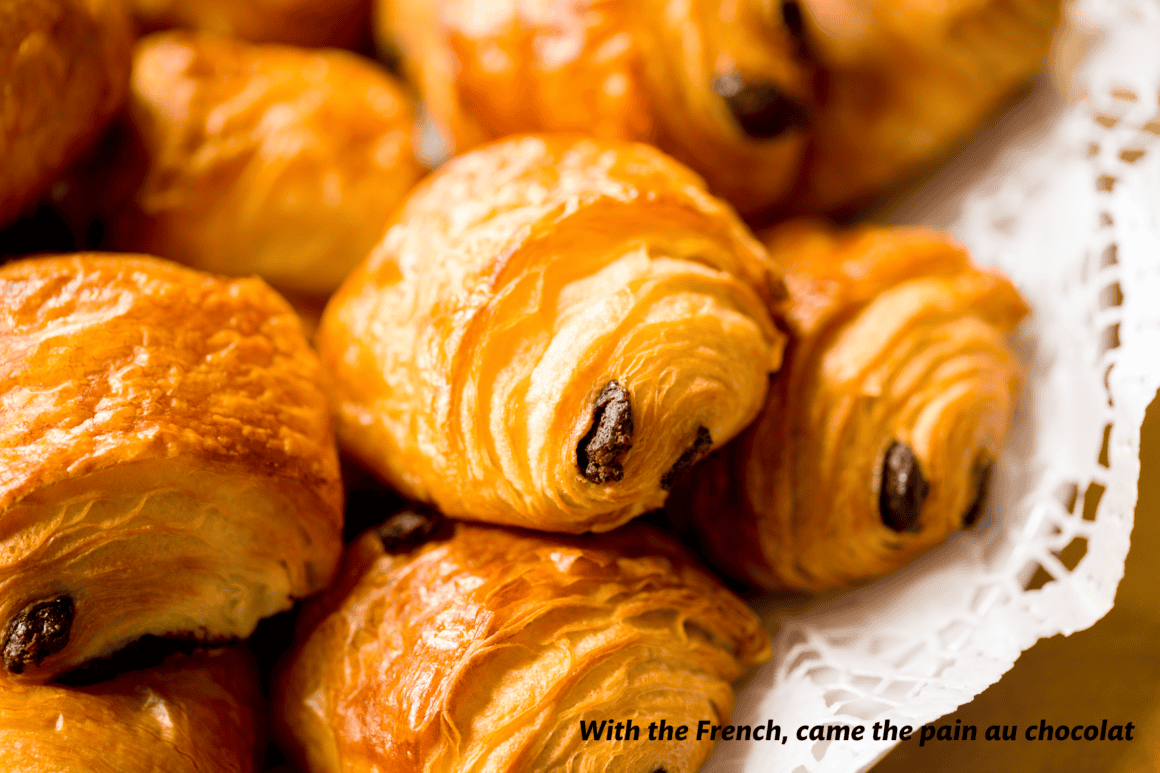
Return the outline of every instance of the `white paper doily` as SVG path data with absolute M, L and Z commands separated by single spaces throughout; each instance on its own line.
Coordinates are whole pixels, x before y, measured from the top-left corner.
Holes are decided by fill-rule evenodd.
M 1053 69 L 1058 72 L 980 136 L 889 219 L 895 222 L 923 223 L 948 229 L 970 247 L 977 261 L 1008 273 L 1031 302 L 1034 315 L 1018 330 L 1015 342 L 1028 374 L 1011 441 L 995 472 L 989 511 L 978 528 L 957 535 L 909 568 L 855 591 L 797 602 L 768 602 L 759 611 L 775 635 L 775 654 L 739 695 L 733 724 L 765 725 L 769 720 L 791 735 L 802 725 L 865 725 L 884 720 L 917 728 L 956 709 L 996 682 L 1037 639 L 1089 627 L 1110 609 L 1123 572 L 1137 494 L 1139 435 L 1146 408 L 1160 385 L 1160 135 L 1160 1 L 1087 0 L 1068 9 L 1067 40 L 1057 47 Z M 711 773 L 849 773 L 867 769 L 893 746 L 892 742 L 791 740 L 787 742 L 721 742 L 705 770 Z

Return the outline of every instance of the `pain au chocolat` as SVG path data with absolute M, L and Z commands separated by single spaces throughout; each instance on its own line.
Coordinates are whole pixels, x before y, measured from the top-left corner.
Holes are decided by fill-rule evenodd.
M 137 42 L 134 52 L 128 114 L 135 151 L 142 157 L 143 174 L 127 162 L 125 174 L 142 176 L 123 215 L 115 218 L 109 239 L 117 249 L 153 254 L 208 271 L 237 276 L 258 275 L 283 291 L 326 297 L 381 238 L 391 213 L 425 171 L 412 151 L 413 119 L 409 97 L 398 82 L 378 65 L 348 52 L 252 44 L 204 33 L 173 32 L 148 36 Z
M 486 139 L 527 131 L 581 131 L 603 137 L 646 141 L 660 147 L 705 176 L 713 192 L 727 199 L 748 218 L 765 218 L 780 211 L 816 212 L 846 209 L 890 186 L 947 151 L 1007 100 L 1013 91 L 1043 67 L 1060 11 L 1061 0 L 957 0 L 919 3 L 894 0 L 581 0 L 565 3 L 507 0 L 376 0 L 376 30 L 381 43 L 397 51 L 454 151 L 460 152 Z
M 810 144 L 799 180 L 787 207 L 798 212 L 834 211 L 856 204 L 911 175 L 948 152 L 994 113 L 1044 67 L 1062 8 L 1061 0 L 950 0 L 946 2 L 910 2 L 906 0 L 792 0 L 781 5 L 801 8 L 803 48 L 819 73 L 819 87 L 812 106 Z
M 432 503 L 449 516 L 571 533 L 608 530 L 662 503 L 671 485 L 689 466 L 749 424 L 761 406 L 770 374 L 778 368 L 784 339 L 769 316 L 785 292 L 764 251 L 728 207 L 707 194 L 696 175 L 649 146 L 564 136 L 527 136 L 501 141 L 454 159 L 416 188 L 379 245 L 329 301 L 316 341 L 333 389 L 342 444 L 365 464 L 412 499 Z
M 381 44 L 399 53 L 404 68 L 417 85 L 450 149 L 459 153 L 485 140 L 514 133 L 576 131 L 608 139 L 644 141 L 662 148 L 705 177 L 714 193 L 727 199 L 744 214 L 780 200 L 793 184 L 807 141 L 811 72 L 795 55 L 795 31 L 764 3 L 699 0 L 677 4 L 649 0 L 554 3 L 508 0 L 378 0 L 375 27 Z
M 17 218 L 23 208 L 35 203 L 47 190 L 55 178 L 97 141 L 103 129 L 125 100 L 132 38 L 131 21 L 122 0 L 7 0 L 0 4 L 0 227 Z
M 173 656 L 155 668 L 127 672 L 106 681 L 85 686 L 45 685 L 0 681 L 0 768 L 9 773 L 252 773 L 257 769 L 262 737 L 261 694 L 252 662 L 236 647 Z
M 972 525 L 983 512 L 989 479 L 1011 421 L 1022 369 L 1006 337 L 1028 311 L 1018 292 L 1004 277 L 973 267 L 964 249 L 942 234 L 924 229 L 863 227 L 841 234 L 817 223 L 797 221 L 765 234 L 773 258 L 784 267 L 792 301 L 788 315 L 791 339 L 783 369 L 774 380 L 762 416 L 736 441 L 696 471 L 690 507 L 702 544 L 720 568 L 762 588 L 818 591 L 863 581 L 899 568 L 958 528 Z
M 727 724 L 733 701 L 731 682 L 771 655 L 770 641 L 756 616 L 672 540 L 639 523 L 607 534 L 565 537 L 459 522 L 430 528 L 430 512 L 414 511 L 396 514 L 380 528 L 363 534 L 348 550 L 334 586 L 304 608 L 298 647 L 289 657 L 273 703 L 281 738 L 308 773 L 347 773 L 480 770 L 531 773 L 566 771 L 641 773 L 692 773 L 706 761 L 715 743 L 708 732 L 697 737 L 698 721 Z M 672 738 L 656 738 L 662 718 Z M 672 726 L 690 728 L 677 738 Z
M 293 600 L 321 589 L 328 582 L 341 550 L 342 490 L 326 402 L 319 383 L 319 367 L 289 306 L 260 280 L 227 280 L 144 257 L 89 254 L 13 262 L 0 268 L 0 644 L 6 673 L 43 680 L 110 653 L 147 634 L 218 641 L 248 636 L 260 618 L 288 608 Z

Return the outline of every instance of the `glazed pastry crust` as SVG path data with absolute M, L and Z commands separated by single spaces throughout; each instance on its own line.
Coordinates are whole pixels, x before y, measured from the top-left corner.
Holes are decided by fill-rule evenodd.
M 252 662 L 238 649 L 225 649 L 173 657 L 160 667 L 126 673 L 110 681 L 86 687 L 6 683 L 0 686 L 0 767 L 11 773 L 192 773 L 250 773 L 257 769 L 261 697 Z
M 365 0 L 248 0 L 241 2 L 230 0 L 132 0 L 133 13 L 145 29 L 187 28 L 259 43 L 279 43 L 300 46 L 328 46 L 349 47 L 363 42 L 369 35 L 371 1 Z
M 15 262 L 0 268 L 0 391 L 6 411 L 0 441 L 0 625 L 8 625 L 28 604 L 64 594 L 76 604 L 67 646 L 38 663 L 22 663 L 24 675 L 43 679 L 113 651 L 144 634 L 181 634 L 206 640 L 248 636 L 257 620 L 326 585 L 341 548 L 342 496 L 337 459 L 317 363 L 289 306 L 259 280 L 224 280 L 150 258 L 93 254 Z
M 131 41 L 130 18 L 121 0 L 9 0 L 0 5 L 0 83 L 5 84 L 0 100 L 0 226 L 16 218 L 23 208 L 33 203 L 46 191 L 52 180 L 96 141 L 105 125 L 124 101 L 128 77 Z
M 335 585 L 304 610 L 302 643 L 290 659 L 274 703 L 283 737 L 311 773 L 478 770 L 505 771 L 602 771 L 692 773 L 707 759 L 713 745 L 708 739 L 649 743 L 646 728 L 639 741 L 581 741 L 580 721 L 631 718 L 639 725 L 663 718 L 670 724 L 708 719 L 725 724 L 733 708 L 730 682 L 771 655 L 770 642 L 757 617 L 666 536 L 638 525 L 597 537 L 566 538 L 460 523 L 410 554 L 388 555 L 373 530 L 351 545 Z
M 802 0 L 810 49 L 825 74 L 825 89 L 819 93 L 802 181 L 790 200 L 790 208 L 800 212 L 830 211 L 858 203 L 943 155 L 1011 98 L 1014 91 L 1042 69 L 1062 10 L 1059 0 L 957 0 L 945 3 L 880 0 Z
M 146 172 L 128 214 L 115 226 L 111 239 L 118 249 L 159 255 L 208 271 L 241 276 L 258 274 L 280 289 L 325 297 L 380 239 L 393 210 L 425 171 L 412 151 L 413 118 L 407 96 L 400 84 L 375 64 L 338 50 L 311 51 L 281 46 L 259 46 L 206 34 L 169 33 L 145 37 L 135 47 L 129 109 L 133 129 L 145 158 Z
M 764 588 L 818 591 L 859 582 L 895 570 L 961 527 L 977 496 L 986 496 L 985 464 L 998 459 L 1017 395 L 1021 368 L 1005 337 L 1028 311 L 1014 286 L 998 275 L 972 267 L 964 248 L 935 231 L 865 227 L 838 234 L 817 223 L 797 220 L 764 234 L 773 258 L 784 266 L 791 295 L 791 339 L 783 369 L 773 383 L 762 416 L 733 445 L 698 469 L 692 497 L 692 515 L 708 552 L 722 569 Z M 887 451 L 895 440 L 911 449 L 929 489 L 915 523 L 901 530 L 887 527 L 882 512 L 882 472 Z
M 413 499 L 435 503 L 448 516 L 571 533 L 609 530 L 664 501 L 666 475 L 707 430 L 715 447 L 740 431 L 756 415 L 784 344 L 769 315 L 784 290 L 761 248 L 727 207 L 706 194 L 694 174 L 647 146 L 556 136 L 511 138 L 455 159 L 417 188 L 378 247 L 330 301 L 318 333 L 318 348 L 333 387 L 342 444 L 369 467 Z M 599 395 L 615 381 L 631 404 L 630 447 L 621 457 L 623 477 L 586 477 L 577 457 L 597 422 Z
M 753 139 L 742 130 L 713 86 L 715 77 L 736 71 L 774 85 L 788 98 L 805 106 L 810 94 L 808 69 L 795 59 L 790 35 L 759 0 L 695 0 L 681 4 L 666 0 L 561 3 L 549 1 L 378 0 L 375 25 L 381 45 L 397 51 L 430 108 L 451 153 L 461 152 L 486 140 L 523 132 L 580 132 L 600 138 L 643 141 L 657 146 L 703 174 L 714 193 L 727 199 L 745 214 L 781 198 L 791 185 L 807 139 L 804 125 L 794 125 L 774 138 Z

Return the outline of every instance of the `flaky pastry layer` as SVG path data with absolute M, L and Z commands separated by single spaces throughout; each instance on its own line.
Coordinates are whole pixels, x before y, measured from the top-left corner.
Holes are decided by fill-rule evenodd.
M 317 345 L 333 387 L 341 441 L 362 461 L 410 497 L 435 504 L 449 516 L 565 532 L 610 529 L 663 502 L 672 478 L 740 430 L 756 415 L 784 344 L 769 315 L 784 292 L 765 255 L 730 209 L 705 193 L 697 176 L 648 146 L 558 136 L 505 140 L 457 158 L 416 188 L 379 246 L 330 301 L 318 332 Z
M 460 523 L 436 533 L 433 541 L 409 553 L 390 555 L 374 530 L 351 545 L 335 585 L 304 610 L 302 643 L 290 658 L 274 703 L 284 739 L 310 773 L 477 771 L 622 771 L 626 773 L 691 773 L 703 764 L 714 746 L 708 737 L 648 742 L 648 724 L 727 723 L 732 707 L 731 681 L 770 656 L 770 641 L 755 615 L 666 536 L 641 525 L 599 536 L 566 538 Z M 616 739 L 608 720 L 642 726 L 640 739 Z M 603 722 L 608 739 L 581 738 L 581 723 Z
M 784 367 L 774 381 L 760 419 L 720 455 L 695 472 L 692 512 L 706 548 L 720 568 L 767 589 L 823 590 L 858 582 L 895 570 L 981 515 L 991 472 L 1009 428 L 1022 370 L 1006 336 L 1028 311 L 1018 292 L 1004 277 L 972 267 L 964 249 L 944 235 L 924 229 L 863 227 L 842 234 L 806 220 L 782 225 L 765 234 L 773 258 L 784 267 L 791 296 L 791 338 Z
M 45 679 L 151 633 L 217 640 L 247 636 L 260 619 L 325 586 L 341 548 L 342 496 L 336 453 L 317 362 L 290 307 L 260 280 L 225 280 L 147 257 L 94 255 L 26 260 L 0 267 L 0 393 L 5 419 L 0 426 L 0 629 L 6 670 Z
M 260 718 L 261 694 L 251 661 L 242 651 L 232 648 L 173 657 L 158 667 L 122 674 L 109 681 L 85 687 L 0 683 L 0 768 L 9 773 L 248 773 L 258 770 L 259 744 L 263 734 Z

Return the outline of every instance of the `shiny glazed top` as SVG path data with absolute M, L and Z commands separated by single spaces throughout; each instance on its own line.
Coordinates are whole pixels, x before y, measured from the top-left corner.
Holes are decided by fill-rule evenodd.
M 410 497 L 435 504 L 449 516 L 566 532 L 606 530 L 662 503 L 670 472 L 732 437 L 755 416 L 784 343 L 771 318 L 783 296 L 782 282 L 760 246 L 728 207 L 707 194 L 694 174 L 649 146 L 560 136 L 529 136 L 500 141 L 452 160 L 415 190 L 380 244 L 331 299 L 319 329 L 318 348 L 333 386 L 341 440 L 362 461 Z M 590 472 L 584 463 L 587 454 L 601 462 Z

